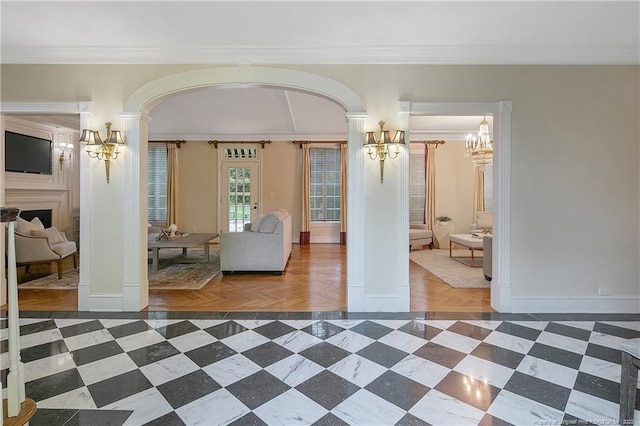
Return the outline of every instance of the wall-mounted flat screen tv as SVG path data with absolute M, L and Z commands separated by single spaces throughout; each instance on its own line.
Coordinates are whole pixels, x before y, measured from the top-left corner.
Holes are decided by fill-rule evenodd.
M 5 171 L 12 172 L 29 173 L 47 175 L 52 175 L 52 166 L 53 144 L 51 140 L 44 139 L 7 131 L 5 131 Z

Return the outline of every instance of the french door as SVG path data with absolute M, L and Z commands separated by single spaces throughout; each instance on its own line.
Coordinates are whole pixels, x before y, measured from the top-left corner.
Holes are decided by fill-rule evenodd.
M 257 163 L 239 163 L 235 161 L 223 164 L 222 171 L 223 180 L 222 181 L 223 194 L 222 203 L 222 221 L 223 231 L 230 232 L 241 232 L 244 228 L 245 224 L 251 222 L 257 213 L 258 209 L 258 200 L 259 176 Z

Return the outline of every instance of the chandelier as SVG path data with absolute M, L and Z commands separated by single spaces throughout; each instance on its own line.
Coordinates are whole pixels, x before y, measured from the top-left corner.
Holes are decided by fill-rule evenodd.
M 465 139 L 465 156 L 470 157 L 475 165 L 479 166 L 483 171 L 485 167 L 493 162 L 493 143 L 490 138 L 489 130 L 489 126 L 485 116 L 480 124 L 479 130 L 477 135 L 469 134 Z

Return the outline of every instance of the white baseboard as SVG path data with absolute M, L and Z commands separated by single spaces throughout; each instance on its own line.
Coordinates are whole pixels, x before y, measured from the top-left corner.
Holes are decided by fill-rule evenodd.
M 375 295 L 371 296 L 365 296 L 365 312 L 398 312 L 398 296 L 382 295 Z
M 347 312 L 365 312 L 365 301 L 364 286 L 360 286 L 348 286 L 347 291 Z
M 123 312 L 123 295 L 116 293 L 104 293 L 102 294 L 92 294 L 90 298 L 90 304 L 89 311 L 96 312 L 102 312 L 100 311 L 109 312 Z
M 640 297 L 636 296 L 599 296 L 595 297 L 512 297 L 512 312 L 515 313 L 636 313 L 640 313 Z

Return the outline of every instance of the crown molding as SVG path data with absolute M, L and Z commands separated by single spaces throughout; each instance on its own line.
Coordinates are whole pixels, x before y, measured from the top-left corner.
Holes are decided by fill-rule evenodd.
M 220 63 L 287 64 L 419 64 L 512 65 L 536 64 L 546 65 L 640 65 L 640 47 L 635 45 L 594 46 L 584 45 L 563 46 L 545 45 L 465 45 L 439 46 L 417 45 L 413 46 L 232 46 L 209 47 L 114 47 L 106 46 L 84 47 L 3 47 L 1 57 L 3 64 L 185 64 Z
M 347 136 L 346 132 L 342 134 L 311 134 L 289 133 L 285 132 L 279 133 L 242 133 L 244 134 L 236 133 L 232 134 L 226 133 L 222 134 L 208 133 L 184 133 L 154 132 L 150 131 L 148 137 L 149 140 L 169 141 L 174 140 L 201 141 L 217 140 L 218 141 L 236 141 L 240 140 L 249 142 L 266 140 L 287 142 L 295 140 L 321 141 L 328 140 L 346 140 Z

